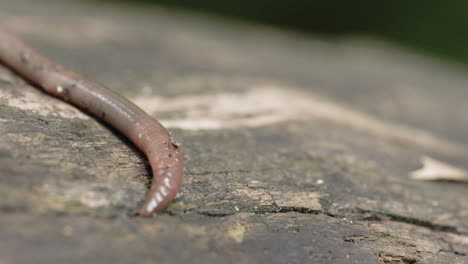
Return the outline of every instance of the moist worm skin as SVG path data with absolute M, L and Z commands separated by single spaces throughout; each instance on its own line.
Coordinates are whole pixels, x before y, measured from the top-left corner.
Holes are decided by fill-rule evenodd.
M 128 138 L 146 155 L 152 168 L 153 178 L 152 185 L 139 212 L 143 216 L 149 216 L 164 209 L 176 196 L 183 182 L 183 164 L 182 155 L 178 145 L 173 139 L 170 133 L 157 121 L 147 114 L 136 105 L 99 84 L 71 71 L 43 56 L 16 37 L 0 28 L 0 61 L 26 79 L 40 87 L 46 92 L 77 106 L 100 119 L 116 129 Z

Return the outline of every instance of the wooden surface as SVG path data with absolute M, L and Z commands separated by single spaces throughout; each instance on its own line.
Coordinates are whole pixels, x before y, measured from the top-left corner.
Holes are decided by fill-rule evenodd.
M 468 263 L 468 185 L 454 182 L 423 182 L 410 179 L 407 174 L 421 166 L 420 159 L 427 156 L 468 170 L 468 117 L 468 80 L 465 69 L 405 51 L 383 43 L 362 39 L 345 39 L 326 42 L 296 34 L 257 26 L 235 24 L 157 8 L 152 9 L 89 2 L 67 1 L 0 0 L 0 24 L 23 37 L 35 47 L 56 60 L 103 83 L 132 100 L 168 126 L 183 146 L 186 168 L 186 181 L 178 199 L 161 215 L 148 219 L 132 216 L 148 187 L 150 170 L 144 156 L 116 132 L 72 107 L 32 87 L 5 68 L 0 67 L 0 241 L 0 263 L 246 263 Z

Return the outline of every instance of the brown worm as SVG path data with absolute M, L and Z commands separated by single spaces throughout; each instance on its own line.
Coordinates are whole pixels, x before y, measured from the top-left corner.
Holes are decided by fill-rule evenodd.
M 21 40 L 0 28 L 0 62 L 19 74 L 48 93 L 60 98 L 77 106 L 115 128 L 124 135 L 146 155 L 152 168 L 153 178 L 152 185 L 139 212 L 143 216 L 149 216 L 164 209 L 176 196 L 183 182 L 183 164 L 182 155 L 178 145 L 173 139 L 170 133 L 158 122 L 129 100 L 118 95 L 101 85 L 65 68 L 38 53 Z

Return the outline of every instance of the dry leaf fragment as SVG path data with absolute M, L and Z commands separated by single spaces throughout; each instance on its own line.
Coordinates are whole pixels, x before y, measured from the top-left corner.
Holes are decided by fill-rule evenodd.
M 418 180 L 442 180 L 457 181 L 468 182 L 468 172 L 464 170 L 445 163 L 434 159 L 427 156 L 422 156 L 421 160 L 423 167 L 410 173 L 410 178 Z

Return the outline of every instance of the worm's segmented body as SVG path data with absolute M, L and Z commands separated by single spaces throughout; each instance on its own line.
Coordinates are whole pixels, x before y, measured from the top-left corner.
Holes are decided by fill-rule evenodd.
M 67 69 L 60 65 L 41 55 L 19 39 L 9 33 L 0 29 L 0 61 L 26 79 L 40 87 L 45 91 L 75 105 L 97 117 L 116 129 L 128 138 L 142 151 L 146 154 L 152 168 L 153 176 L 153 183 L 139 212 L 143 216 L 148 216 L 165 208 L 176 196 L 183 182 L 183 164 L 182 155 L 178 145 L 172 138 L 171 134 L 157 121 L 127 99 L 118 95 L 101 85 Z

